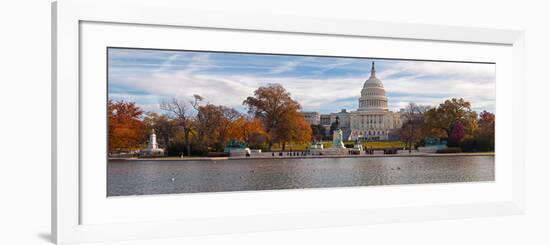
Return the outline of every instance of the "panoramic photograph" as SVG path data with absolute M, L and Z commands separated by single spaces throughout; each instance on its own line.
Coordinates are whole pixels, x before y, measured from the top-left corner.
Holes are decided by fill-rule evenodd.
M 107 49 L 107 191 L 109 197 L 120 196 L 323 188 L 495 181 L 495 64 L 478 62 L 433 61 L 396 59 L 202 51 L 112 48 Z

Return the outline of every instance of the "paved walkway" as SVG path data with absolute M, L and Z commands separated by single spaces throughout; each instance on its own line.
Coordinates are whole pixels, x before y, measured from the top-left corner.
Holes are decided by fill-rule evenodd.
M 428 157 L 471 156 L 494 156 L 494 152 L 474 153 L 428 153 L 416 151 L 412 151 L 410 155 L 407 150 L 399 150 L 397 154 L 385 154 L 380 150 L 378 151 L 374 151 L 374 154 L 367 154 L 363 153 L 359 155 L 301 155 L 301 152 L 297 152 L 297 155 L 288 155 L 284 151 L 282 156 L 279 156 L 279 152 L 274 152 L 276 156 L 273 156 L 271 152 L 254 153 L 249 157 L 242 156 L 226 157 L 171 157 L 149 158 L 110 158 L 110 160 L 155 160 L 188 161 L 200 161 L 223 160 L 233 160 L 256 159 L 286 159 L 315 158 L 353 158 L 376 157 Z

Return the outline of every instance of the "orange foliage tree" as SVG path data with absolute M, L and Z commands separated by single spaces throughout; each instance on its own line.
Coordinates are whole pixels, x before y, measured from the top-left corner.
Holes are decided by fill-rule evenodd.
M 117 151 L 129 150 L 137 148 L 146 140 L 146 136 L 144 133 L 145 126 L 141 119 L 143 112 L 144 111 L 132 102 L 116 101 L 109 100 L 107 104 L 108 114 L 108 148 L 110 153 Z
M 299 112 L 301 108 L 300 104 L 291 98 L 290 94 L 281 84 L 268 84 L 267 86 L 263 86 L 254 91 L 254 96 L 249 97 L 242 103 L 248 107 L 249 112 L 262 121 L 265 131 L 268 135 L 268 147 L 271 152 L 273 143 L 283 143 L 283 147 L 286 142 L 294 141 L 298 142 L 309 141 L 311 137 L 311 129 L 308 124 L 307 130 L 301 120 L 305 121 L 303 117 Z
M 303 143 L 310 142 L 312 138 L 312 131 L 310 126 L 305 119 L 302 114 L 297 111 L 291 111 L 286 114 L 284 114 L 280 120 L 279 126 L 273 131 L 273 135 L 274 141 L 282 144 L 282 150 L 284 151 L 287 143 L 291 142 L 300 144 Z
M 311 142 L 312 138 L 312 130 L 310 124 L 305 120 L 304 116 L 300 113 L 296 113 L 295 115 L 294 122 L 295 126 L 294 128 L 294 132 L 291 138 L 291 141 L 297 143 L 306 143 Z
M 257 147 L 265 142 L 268 138 L 268 134 L 264 131 L 262 123 L 260 119 L 252 117 L 241 116 L 232 123 L 231 124 L 228 131 L 228 139 L 234 139 L 239 140 L 245 142 L 248 146 L 252 146 Z

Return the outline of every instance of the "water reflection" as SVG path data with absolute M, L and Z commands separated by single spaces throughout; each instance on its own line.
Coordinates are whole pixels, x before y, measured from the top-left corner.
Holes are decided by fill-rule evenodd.
M 494 181 L 494 156 L 438 156 L 436 157 L 383 157 L 347 158 L 270 159 L 224 160 L 208 161 L 109 161 L 107 177 L 107 192 L 109 196 L 180 193 L 212 192 L 261 190 L 360 186 L 406 184 L 463 182 L 482 181 Z

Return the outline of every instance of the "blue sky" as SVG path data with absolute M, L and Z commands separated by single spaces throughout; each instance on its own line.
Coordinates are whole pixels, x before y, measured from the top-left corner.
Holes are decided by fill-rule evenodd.
M 109 48 L 108 52 L 109 68 L 108 81 L 109 99 L 135 102 L 145 110 L 161 112 L 159 105 L 162 101 L 169 101 L 175 98 L 186 101 L 191 99 L 192 95 L 199 94 L 209 103 L 232 107 L 242 112 L 247 110 L 241 103 L 245 98 L 253 95 L 253 91 L 259 87 L 271 83 L 278 83 L 284 86 L 302 106 L 304 111 L 318 111 L 322 113 L 338 112 L 342 109 L 355 110 L 358 105 L 358 99 L 364 82 L 370 75 L 371 62 L 375 61 L 377 76 L 383 83 L 389 100 L 389 109 L 395 111 L 400 109 L 410 102 L 434 106 L 452 97 L 461 97 L 471 102 L 474 110 L 479 111 L 486 110 L 495 112 L 495 64 L 372 59 L 279 55 L 154 50 Z

